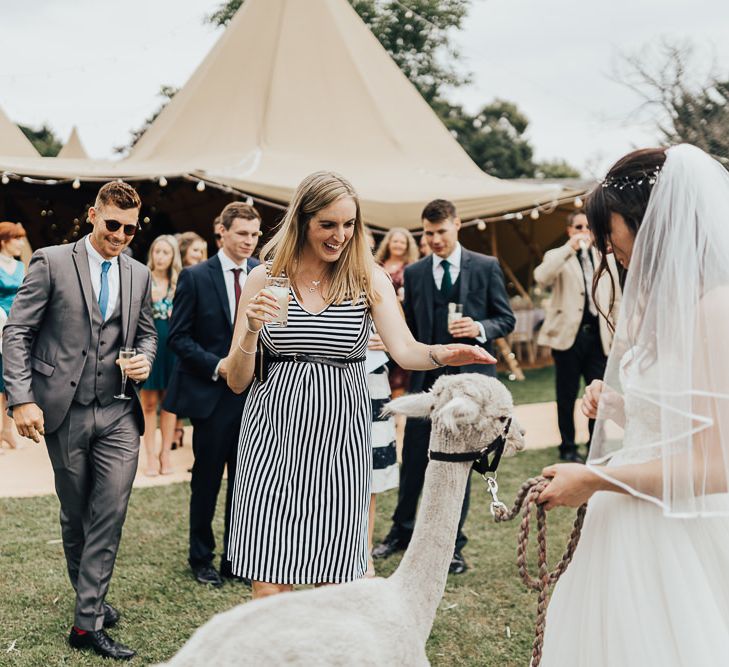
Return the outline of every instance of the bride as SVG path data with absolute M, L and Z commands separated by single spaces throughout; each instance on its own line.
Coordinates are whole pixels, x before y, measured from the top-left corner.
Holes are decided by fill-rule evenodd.
M 542 666 L 583 667 L 713 666 L 729 663 L 729 310 L 729 174 L 712 158 L 694 146 L 681 145 L 670 148 L 638 150 L 619 160 L 589 198 L 586 210 L 597 248 L 604 254 L 611 252 L 626 271 L 621 310 L 604 380 L 591 383 L 583 401 L 583 413 L 597 420 L 588 465 L 566 464 L 547 467 L 543 474 L 553 480 L 539 498 L 549 509 L 559 506 L 575 507 L 590 500 L 582 535 L 572 563 L 555 588 L 548 612 Z M 604 259 L 594 281 L 605 269 Z

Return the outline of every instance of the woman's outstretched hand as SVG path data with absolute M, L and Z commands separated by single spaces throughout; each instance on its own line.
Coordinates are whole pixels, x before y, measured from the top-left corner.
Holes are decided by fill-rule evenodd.
M 544 504 L 547 511 L 560 506 L 579 507 L 588 501 L 595 491 L 599 490 L 600 478 L 586 466 L 580 463 L 554 464 L 543 469 L 542 476 L 551 480 L 549 484 L 539 497 L 539 503 Z
M 437 345 L 433 347 L 433 354 L 438 362 L 450 366 L 460 366 L 472 364 L 495 364 L 498 360 L 481 347 L 473 345 L 457 344 L 450 344 L 448 345 Z

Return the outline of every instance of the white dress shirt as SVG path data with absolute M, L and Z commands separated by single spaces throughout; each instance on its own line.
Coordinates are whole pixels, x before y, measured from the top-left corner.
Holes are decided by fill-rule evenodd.
M 239 284 L 242 291 L 244 285 L 247 278 L 247 259 L 240 265 L 237 264 L 225 254 L 224 250 L 221 248 L 218 253 L 218 257 L 221 263 L 231 317 L 232 323 L 235 324 L 236 309 L 235 304 L 235 290 L 233 269 L 243 269 L 239 276 Z M 213 381 L 217 381 L 219 377 L 219 370 L 222 358 L 216 366 L 214 373 L 212 377 Z
M 118 256 L 106 260 L 93 246 L 90 239 L 90 235 L 86 235 L 85 240 L 91 281 L 95 299 L 98 305 L 101 282 L 102 262 L 107 261 L 111 262 L 107 277 L 108 277 L 109 296 L 104 321 L 106 321 L 111 317 L 115 310 L 119 296 L 120 285 L 119 264 Z
M 221 263 L 226 289 L 231 317 L 231 321 L 235 323 L 236 308 L 235 307 L 235 293 L 233 269 L 242 269 L 239 279 L 239 284 L 242 291 L 244 285 L 247 278 L 247 259 L 240 265 L 237 264 L 225 254 L 224 250 L 221 248 L 218 253 L 218 257 Z
M 462 251 L 461 243 L 457 243 L 455 249 L 447 258 L 442 258 L 434 254 L 432 255 L 433 259 L 433 276 L 437 290 L 441 289 L 444 273 L 444 268 L 442 265 L 443 260 L 446 259 L 449 263 L 449 271 L 451 278 L 451 284 L 454 285 L 460 274 L 460 270 Z
M 437 290 L 441 289 L 445 269 L 442 264 L 443 260 L 445 259 L 450 263 L 448 268 L 451 279 L 451 284 L 454 285 L 458 279 L 460 272 L 462 253 L 462 246 L 458 242 L 455 248 L 451 254 L 444 259 L 432 253 L 433 261 L 433 277 Z M 485 332 L 483 326 L 480 322 L 475 321 L 480 331 L 480 335 L 475 338 L 480 343 L 486 343 Z

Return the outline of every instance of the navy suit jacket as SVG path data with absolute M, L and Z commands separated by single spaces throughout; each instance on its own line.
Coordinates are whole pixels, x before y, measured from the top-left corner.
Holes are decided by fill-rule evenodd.
M 457 302 L 463 304 L 463 315 L 481 323 L 485 332 L 486 344 L 477 343 L 474 339 L 453 340 L 457 342 L 478 344 L 493 354 L 493 340 L 507 335 L 514 329 L 515 319 L 506 292 L 503 274 L 497 259 L 462 248 L 461 264 L 459 277 L 460 287 Z M 417 341 L 427 344 L 433 344 L 433 323 L 435 283 L 433 276 L 433 256 L 428 256 L 406 267 L 404 274 L 404 297 L 403 308 L 407 324 Z M 457 368 L 459 372 L 474 372 L 492 376 L 496 375 L 495 365 L 474 364 Z M 412 371 L 410 386 L 410 392 L 423 391 L 426 371 Z
M 222 395 L 230 390 L 222 378 L 212 379 L 218 362 L 229 353 L 233 331 L 229 303 L 221 264 L 217 255 L 208 260 L 184 270 L 180 274 L 174 297 L 168 344 L 178 357 L 170 379 L 163 408 L 178 415 L 196 419 L 203 419 L 209 416 Z M 250 257 L 247 262 L 248 272 L 260 262 Z

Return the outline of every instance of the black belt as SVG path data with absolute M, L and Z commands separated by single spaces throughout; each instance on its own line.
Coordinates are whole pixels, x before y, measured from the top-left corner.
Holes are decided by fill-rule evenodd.
M 275 355 L 265 354 L 266 361 L 273 362 L 313 363 L 326 365 L 342 369 L 344 369 L 349 365 L 356 363 L 364 362 L 366 357 L 346 358 L 337 358 L 314 355 L 293 353 L 289 355 Z

